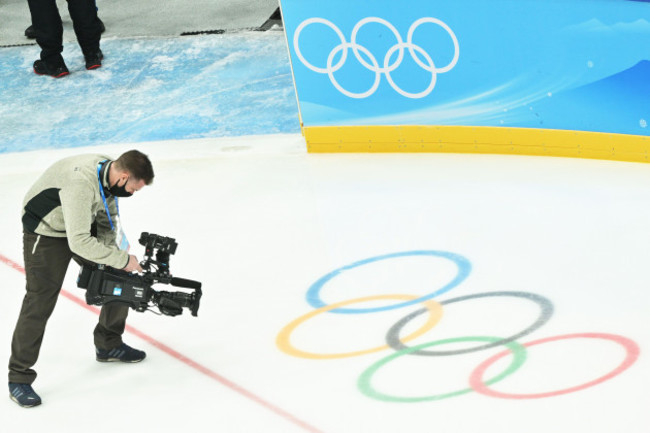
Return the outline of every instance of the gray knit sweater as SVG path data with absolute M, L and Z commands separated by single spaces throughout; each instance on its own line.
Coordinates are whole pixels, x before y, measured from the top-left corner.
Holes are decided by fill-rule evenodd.
M 116 233 L 111 229 L 99 188 L 98 169 L 99 163 L 110 158 L 102 155 L 81 155 L 63 159 L 50 166 L 34 184 L 24 198 L 22 222 L 25 230 L 40 235 L 54 237 L 67 237 L 71 251 L 86 260 L 120 269 L 126 266 L 129 258 L 127 252 L 119 250 L 115 243 Z M 101 173 L 107 203 L 112 220 L 115 225 L 117 213 L 116 199 L 108 194 L 108 162 L 103 165 Z M 96 223 L 97 237 L 91 236 L 91 227 Z

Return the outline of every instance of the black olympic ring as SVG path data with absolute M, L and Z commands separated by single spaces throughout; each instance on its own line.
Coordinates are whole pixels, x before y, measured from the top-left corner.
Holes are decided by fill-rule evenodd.
M 532 293 L 511 291 L 502 291 L 498 292 L 490 292 L 467 295 L 439 302 L 442 305 L 449 304 L 475 298 L 489 297 L 494 296 L 508 296 L 524 298 L 536 302 L 540 308 L 540 315 L 534 323 L 522 331 L 509 337 L 490 343 L 472 348 L 446 351 L 430 351 L 422 350 L 409 353 L 413 355 L 428 356 L 442 356 L 455 355 L 480 351 L 486 349 L 503 345 L 531 333 L 542 326 L 549 320 L 553 313 L 554 309 L 552 302 L 543 296 Z M 400 333 L 402 329 L 406 324 L 419 315 L 429 311 L 425 308 L 416 311 L 401 319 L 388 330 L 386 338 L 387 344 L 392 348 L 398 351 L 409 349 L 400 339 Z

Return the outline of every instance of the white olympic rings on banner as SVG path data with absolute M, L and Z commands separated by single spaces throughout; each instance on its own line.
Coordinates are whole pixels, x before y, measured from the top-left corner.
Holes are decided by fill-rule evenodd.
M 381 79 L 381 75 L 385 74 L 388 82 L 395 91 L 406 97 L 416 99 L 425 97 L 434 89 L 438 74 L 450 71 L 456 64 L 459 58 L 459 43 L 455 34 L 447 24 L 437 18 L 425 17 L 416 20 L 409 29 L 405 43 L 398 31 L 390 22 L 378 17 L 368 17 L 359 21 L 355 26 L 351 35 L 351 41 L 347 42 L 341 30 L 334 23 L 322 18 L 310 18 L 302 22 L 295 31 L 293 44 L 296 55 L 303 64 L 312 71 L 322 74 L 327 74 L 335 88 L 348 97 L 362 99 L 370 96 L 378 89 Z M 332 29 L 340 39 L 341 43 L 332 49 L 328 56 L 325 69 L 312 64 L 305 58 L 300 50 L 299 43 L 300 34 L 308 25 L 317 23 L 323 24 Z M 413 34 L 419 26 L 426 23 L 439 24 L 450 36 L 454 45 L 454 55 L 449 64 L 441 68 L 436 67 L 433 58 L 421 47 L 413 43 Z M 341 69 L 347 60 L 348 49 L 352 49 L 355 57 L 364 67 L 376 75 L 372 85 L 367 91 L 359 93 L 350 92 L 341 86 L 334 76 L 334 73 Z M 410 55 L 419 67 L 431 73 L 431 81 L 426 89 L 417 93 L 411 93 L 404 90 L 395 83 L 391 76 L 391 72 L 395 71 L 402 63 L 405 49 L 408 49 Z M 385 54 L 382 67 L 372 53 L 365 47 L 356 42 L 359 30 L 367 23 L 377 23 L 386 26 L 394 35 L 397 41 Z M 389 62 L 395 51 L 399 51 L 397 58 L 393 63 Z M 333 64 L 335 56 L 341 51 L 341 57 L 336 64 Z M 366 61 L 360 53 L 364 54 L 371 62 Z M 420 59 L 419 54 L 424 58 L 424 62 Z

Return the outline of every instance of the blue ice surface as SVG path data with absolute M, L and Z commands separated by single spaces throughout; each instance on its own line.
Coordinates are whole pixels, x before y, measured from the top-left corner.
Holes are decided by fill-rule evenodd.
M 63 54 L 71 75 L 59 79 L 33 74 L 32 62 L 39 57 L 40 49 L 36 46 L 0 48 L 0 153 L 41 149 L 162 140 L 300 132 L 299 117 L 284 34 L 280 32 L 243 32 L 231 34 L 190 36 L 153 39 L 104 39 L 101 44 L 105 57 L 102 68 L 91 71 L 85 70 L 82 54 L 76 43 L 66 43 Z

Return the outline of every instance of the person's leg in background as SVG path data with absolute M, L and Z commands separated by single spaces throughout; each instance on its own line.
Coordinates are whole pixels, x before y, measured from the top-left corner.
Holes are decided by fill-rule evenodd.
M 25 29 L 24 35 L 29 39 L 36 39 L 36 32 L 32 24 Z M 98 17 L 97 19 L 99 23 L 101 31 L 101 33 L 105 33 L 106 29 L 105 25 L 102 20 Z M 96 6 L 97 11 L 99 11 L 98 7 Z
M 100 22 L 97 16 L 97 9 L 94 0 L 68 0 L 68 9 L 73 22 L 75 33 L 86 62 L 86 69 L 94 69 L 100 67 L 103 58 L 103 54 L 100 49 L 101 29 Z
M 42 75 L 50 75 L 58 78 L 66 75 L 69 73 L 62 56 L 63 46 L 62 42 L 63 32 L 63 28 L 60 15 L 56 4 L 56 0 L 28 0 L 29 7 L 32 20 L 32 24 L 36 32 L 36 40 L 41 49 L 40 60 L 35 61 L 34 66 L 35 73 Z

